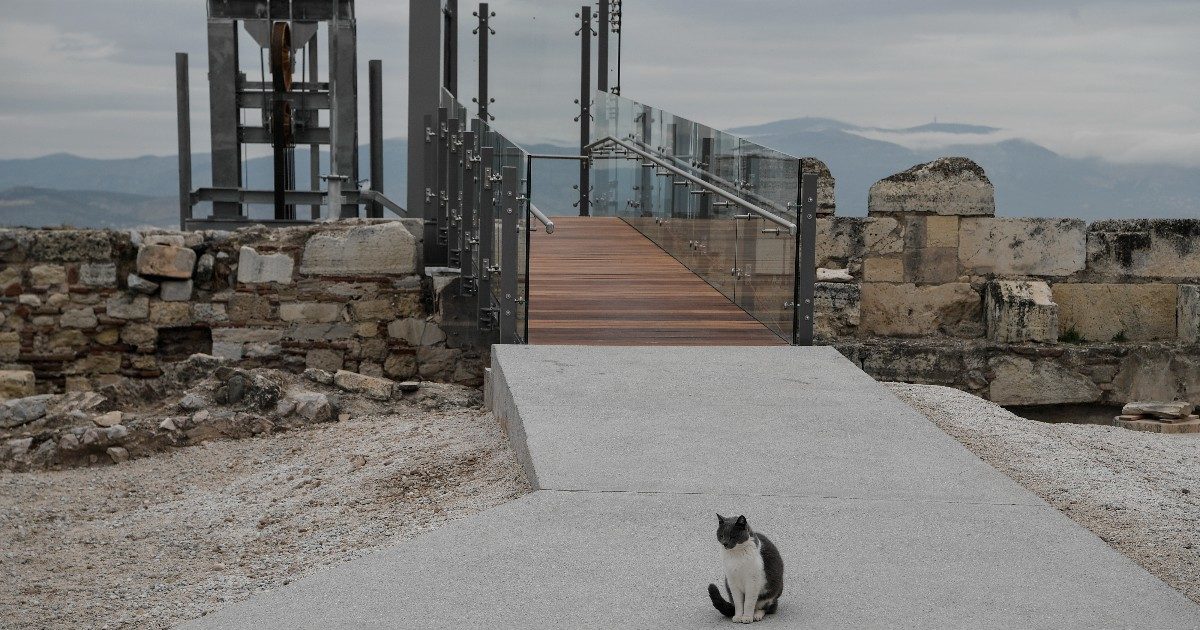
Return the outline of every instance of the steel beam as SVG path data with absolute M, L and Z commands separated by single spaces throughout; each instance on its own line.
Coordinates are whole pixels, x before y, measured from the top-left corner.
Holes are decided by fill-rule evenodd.
M 380 193 L 384 193 L 383 131 L 382 124 L 382 67 L 381 60 L 369 60 L 369 114 L 370 188 Z M 372 203 L 367 209 L 367 216 L 371 218 L 383 218 L 383 207 L 379 204 Z
M 610 29 L 609 25 L 610 17 L 609 12 L 610 0 L 599 0 L 598 17 L 598 27 L 597 31 L 598 37 L 597 66 L 597 89 L 604 92 L 608 92 L 609 60 L 609 35 Z
M 477 115 L 479 120 L 486 123 L 490 122 L 490 114 L 489 109 L 490 103 L 488 78 L 489 64 L 489 37 L 491 33 L 489 3 L 480 3 L 477 14 L 478 22 L 477 28 L 478 42 L 478 89 L 477 102 L 478 108 Z
M 507 344 L 518 343 L 517 324 L 519 290 L 518 279 L 518 256 L 519 218 L 520 208 L 517 199 L 517 169 L 513 166 L 505 166 L 502 170 L 500 245 L 501 249 L 500 274 L 501 278 L 500 313 L 500 329 L 501 343 Z
M 586 5 L 580 8 L 581 27 L 579 33 L 581 40 L 581 67 L 579 104 L 580 108 L 579 120 L 580 126 L 580 155 L 586 155 L 586 147 L 590 144 L 591 110 L 590 104 L 591 98 L 591 7 Z M 587 161 L 581 161 L 579 168 L 579 216 L 590 216 L 590 166 Z
M 435 181 L 431 183 L 431 177 L 436 173 L 428 171 L 426 156 L 428 144 L 423 144 L 420 140 L 426 137 L 426 129 L 432 126 L 424 117 L 436 115 L 439 104 L 442 18 L 439 2 L 432 0 L 409 0 L 408 93 L 408 130 L 407 193 L 408 209 L 429 208 L 426 202 L 426 191 L 430 189 L 437 191 L 438 187 Z M 435 241 L 427 237 L 425 242 L 426 254 L 431 254 L 430 245 Z M 436 213 L 426 213 L 423 218 L 427 221 L 436 219 Z
M 496 264 L 495 253 L 495 216 L 498 198 L 497 191 L 497 173 L 494 167 L 495 156 L 493 147 L 485 145 L 489 136 L 483 131 L 480 140 L 481 146 L 480 187 L 481 194 L 478 212 L 478 277 L 477 286 L 478 306 L 481 326 L 492 321 L 493 308 L 497 306 L 494 301 L 491 276 L 491 267 Z
M 422 163 L 420 171 L 424 180 L 409 184 L 410 199 L 414 188 L 418 189 L 420 206 L 409 206 L 422 208 L 422 214 L 424 227 L 423 236 L 424 266 L 439 266 L 445 262 L 438 244 L 438 223 L 440 200 L 438 175 L 439 143 L 435 116 L 431 113 L 423 115 L 423 126 L 410 145 L 421 147 L 420 159 Z M 410 148 L 410 156 L 414 152 Z
M 460 230 L 463 189 L 463 152 L 464 144 L 461 133 L 461 121 L 455 116 L 448 120 L 447 132 L 449 149 L 447 166 L 449 177 L 448 184 L 447 233 L 446 237 L 448 266 L 452 268 L 461 268 Z
M 443 86 L 453 95 L 457 97 L 458 91 L 458 0 L 444 0 L 445 4 L 443 8 L 444 21 L 443 44 Z
M 210 19 L 208 23 L 209 98 L 210 110 L 212 186 L 237 188 L 242 186 L 240 144 L 238 136 L 238 115 L 237 96 L 239 78 L 238 67 L 238 41 L 237 22 L 226 19 Z M 214 203 L 212 216 L 221 218 L 238 217 L 243 214 L 240 205 L 233 203 Z
M 318 85 L 318 60 L 319 54 L 315 36 L 307 45 L 309 82 L 309 87 L 293 85 L 294 89 L 307 91 L 310 96 L 315 96 L 319 89 Z M 321 188 L 320 179 L 320 143 L 309 143 L 309 168 L 310 190 L 319 192 Z M 321 218 L 321 203 L 310 204 L 310 216 L 313 221 Z M 310 120 L 313 127 L 317 126 L 319 117 L 315 111 L 310 114 Z M 330 107 L 327 91 L 324 95 L 326 101 L 325 108 Z
M 815 249 L 816 245 L 817 173 L 806 173 L 801 161 L 799 168 L 799 188 L 797 208 L 796 266 L 795 275 L 793 330 L 793 343 L 797 345 L 812 346 L 814 342 L 816 259 Z
M 330 113 L 331 139 L 331 175 L 344 177 L 343 190 L 357 190 L 359 177 L 357 115 L 357 95 L 356 28 L 352 19 L 336 19 L 330 22 L 330 75 L 332 108 Z M 343 204 L 339 210 L 330 209 L 331 216 L 354 217 L 358 215 L 358 205 Z M 335 156 L 337 163 L 337 170 L 332 167 Z
M 190 101 L 188 53 L 176 52 L 177 103 L 178 167 L 179 182 L 180 222 L 181 229 L 185 229 L 186 223 L 192 216 L 192 206 L 190 198 L 192 182 L 192 173 L 190 125 Z
M 461 189 L 461 216 L 459 231 L 459 263 L 461 281 L 460 286 L 462 295 L 471 295 L 474 291 L 476 275 L 473 247 L 477 239 L 476 220 L 476 212 L 479 196 L 479 160 L 476 144 L 477 134 L 471 130 L 462 133 L 462 147 L 463 179 Z
M 261 19 L 266 15 L 285 16 L 296 21 L 328 21 L 334 16 L 334 5 L 337 9 L 337 16 L 342 19 L 354 19 L 354 0 L 208 0 L 208 18 L 243 20 Z

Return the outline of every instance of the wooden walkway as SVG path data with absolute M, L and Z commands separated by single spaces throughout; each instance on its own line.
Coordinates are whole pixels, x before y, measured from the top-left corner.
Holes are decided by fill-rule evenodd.
M 783 340 L 622 220 L 608 217 L 554 217 L 556 233 L 534 232 L 530 259 L 529 340 L 531 344 L 624 345 L 635 346 L 658 345 L 785 345 Z

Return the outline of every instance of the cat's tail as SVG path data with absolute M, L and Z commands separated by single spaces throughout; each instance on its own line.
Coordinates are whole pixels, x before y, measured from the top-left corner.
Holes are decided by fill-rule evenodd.
M 733 603 L 725 600 L 722 595 L 718 586 L 710 583 L 708 590 L 711 599 L 714 606 L 724 617 L 731 618 L 733 617 L 735 610 Z

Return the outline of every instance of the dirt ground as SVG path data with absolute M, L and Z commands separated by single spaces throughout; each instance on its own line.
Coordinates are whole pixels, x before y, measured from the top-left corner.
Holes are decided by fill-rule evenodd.
M 372 547 L 409 538 L 444 523 L 510 500 L 529 490 L 520 468 L 491 415 L 478 408 L 433 409 L 406 401 L 358 407 L 346 420 L 236 441 L 214 441 L 112 465 L 23 473 L 0 472 L 0 628 L 166 628 L 257 592 L 279 587 L 322 566 L 354 558 Z
M 1116 427 L 1085 424 L 1052 424 L 1022 418 L 992 403 L 960 391 L 944 387 L 888 383 L 892 391 L 989 464 L 996 467 L 1195 602 L 1200 603 L 1200 481 L 1200 434 L 1170 435 L 1133 431 Z

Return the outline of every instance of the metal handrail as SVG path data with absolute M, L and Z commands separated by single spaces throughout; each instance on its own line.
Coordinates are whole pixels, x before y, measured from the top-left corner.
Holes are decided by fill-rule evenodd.
M 553 234 L 555 230 L 555 223 L 550 219 L 531 202 L 529 202 L 528 207 L 531 215 L 533 216 L 546 227 L 547 234 Z
M 797 235 L 797 226 L 783 218 L 686 172 L 670 163 L 660 157 L 624 140 L 609 136 L 585 146 L 585 150 L 589 151 L 607 143 L 615 144 L 669 171 L 710 192 L 719 196 L 736 205 L 762 217 L 782 227 L 787 228 L 791 235 Z

